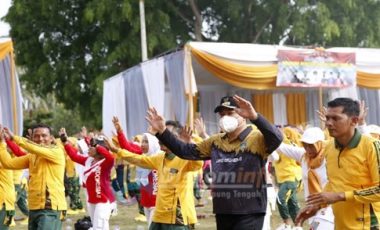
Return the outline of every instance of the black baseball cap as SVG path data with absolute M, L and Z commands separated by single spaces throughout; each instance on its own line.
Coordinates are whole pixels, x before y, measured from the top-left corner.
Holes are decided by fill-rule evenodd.
M 236 103 L 232 96 L 226 96 L 222 98 L 220 102 L 220 105 L 219 105 L 214 109 L 214 113 L 218 113 L 219 112 L 223 109 L 225 108 L 230 109 L 234 109 L 239 107 Z
M 107 149 L 108 151 L 108 146 L 106 144 L 103 136 L 99 136 L 97 137 L 91 138 L 90 141 L 90 146 L 93 147 L 97 147 L 95 146 L 99 145 Z

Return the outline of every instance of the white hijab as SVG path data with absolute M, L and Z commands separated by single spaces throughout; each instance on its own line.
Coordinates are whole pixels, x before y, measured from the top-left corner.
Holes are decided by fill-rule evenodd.
M 156 137 L 149 133 L 144 133 L 142 138 L 146 137 L 148 141 L 148 152 L 143 154 L 145 154 L 151 156 L 156 154 L 160 152 L 160 147 L 158 139 Z M 136 170 L 136 182 L 141 185 L 144 186 L 148 185 L 149 181 L 148 176 L 151 171 L 150 169 L 146 169 L 139 167 L 137 167 Z

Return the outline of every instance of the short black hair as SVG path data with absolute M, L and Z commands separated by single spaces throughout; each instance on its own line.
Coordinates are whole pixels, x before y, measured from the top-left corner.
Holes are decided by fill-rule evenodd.
M 336 98 L 328 102 L 327 106 L 330 108 L 343 107 L 343 113 L 346 114 L 351 117 L 354 116 L 359 116 L 360 112 L 360 106 L 359 102 L 350 98 Z
M 166 126 L 170 126 L 169 125 L 174 127 L 175 128 L 180 128 L 180 129 L 184 127 L 180 124 L 180 123 L 179 121 L 171 120 L 167 120 L 165 124 Z
M 52 131 L 51 127 L 45 124 L 41 123 L 38 123 L 33 125 L 29 128 L 33 131 L 31 132 L 34 133 L 34 130 L 38 128 L 46 128 L 48 129 L 50 134 L 52 133 Z
M 167 129 L 170 131 L 175 135 L 179 136 L 179 135 L 181 132 L 183 128 L 183 127 L 180 123 L 179 121 L 171 120 L 167 120 L 165 124 L 167 126 L 173 126 L 173 129 Z
M 93 147 L 97 147 L 95 146 L 99 145 L 107 149 L 108 151 L 109 149 L 104 140 L 105 139 L 99 138 L 94 137 L 96 138 L 91 138 L 90 141 L 90 146 Z

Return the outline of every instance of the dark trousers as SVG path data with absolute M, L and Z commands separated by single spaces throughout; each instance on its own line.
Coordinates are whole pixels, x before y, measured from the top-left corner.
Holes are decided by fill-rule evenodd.
M 0 211 L 0 230 L 8 230 L 12 220 L 15 213 L 15 211 L 14 210 L 8 211 L 5 209 L 5 205 L 3 203 L 2 208 Z
M 116 179 L 120 189 L 121 190 L 124 195 L 126 191 L 125 192 L 124 183 L 124 165 L 122 164 L 118 165 L 117 164 L 116 171 Z
M 40 210 L 30 210 L 29 213 L 29 218 L 28 229 L 31 230 L 62 230 L 61 211 L 59 211 L 42 209 Z
M 183 225 L 169 224 L 158 223 L 152 222 L 149 228 L 149 230 L 190 230 L 190 227 L 188 226 Z
M 265 213 L 261 213 L 263 214 L 245 214 L 241 215 L 229 214 L 216 214 L 216 220 L 217 230 L 262 230 L 264 221 Z
M 296 181 L 285 181 L 287 182 L 280 183 L 279 186 L 277 205 L 278 206 L 280 215 L 283 220 L 290 218 L 294 221 L 299 211 L 299 207 L 297 197 L 297 190 L 298 182 Z
M 29 214 L 29 211 L 27 201 L 27 193 L 25 187 L 25 185 L 17 184 L 15 184 L 15 190 L 17 195 L 16 198 L 16 203 L 21 212 L 26 216 L 30 215 Z
M 67 180 L 67 187 L 65 188 L 67 193 L 70 198 L 70 207 L 72 210 L 81 209 L 83 208 L 83 204 L 80 198 L 80 186 L 79 177 L 68 177 Z

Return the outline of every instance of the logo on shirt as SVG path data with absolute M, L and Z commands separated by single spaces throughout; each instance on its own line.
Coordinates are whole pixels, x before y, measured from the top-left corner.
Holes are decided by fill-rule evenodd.
M 155 195 L 157 194 L 158 190 L 158 175 L 157 170 L 152 170 L 153 184 L 153 189 L 152 194 Z
M 239 162 L 243 160 L 241 155 L 240 157 L 226 158 L 221 158 L 217 160 L 216 159 L 216 163 L 235 163 Z
M 97 198 L 101 198 L 101 187 L 100 183 L 101 171 L 101 167 L 97 167 L 95 171 L 95 188 L 96 196 Z

